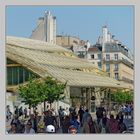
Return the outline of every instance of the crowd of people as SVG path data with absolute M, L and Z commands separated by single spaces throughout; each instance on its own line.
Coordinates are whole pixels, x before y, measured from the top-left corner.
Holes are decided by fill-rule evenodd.
M 122 106 L 119 110 L 118 114 L 115 116 L 112 114 L 109 115 L 109 117 L 105 108 L 101 106 L 96 109 L 96 118 L 97 119 L 93 120 L 92 115 L 88 112 L 90 111 L 82 106 L 77 110 L 77 109 L 73 107 L 67 108 L 65 109 L 60 106 L 59 110 L 57 112 L 53 109 L 49 109 L 48 107 L 46 111 L 44 111 L 42 115 L 38 115 L 37 108 L 34 109 L 33 114 L 29 114 L 27 110 L 29 109 L 25 108 L 19 107 L 21 108 L 15 107 L 14 113 L 9 113 L 10 111 L 9 107 L 7 107 L 7 115 L 6 117 L 7 121 L 11 121 L 10 124 L 10 129 L 6 131 L 8 134 L 12 134 L 21 133 L 26 134 L 47 133 L 62 133 L 66 134 L 71 133 L 71 134 L 90 133 L 122 133 L 127 130 L 127 128 L 124 122 L 124 118 L 126 118 L 131 114 L 132 110 L 132 106 Z M 127 109 L 127 114 L 126 111 L 126 107 Z

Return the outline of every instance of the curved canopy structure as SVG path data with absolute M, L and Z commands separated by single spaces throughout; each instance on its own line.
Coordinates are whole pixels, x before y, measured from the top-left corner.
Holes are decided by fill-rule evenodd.
M 28 69 L 32 71 L 41 77 L 45 77 L 45 76 L 49 75 L 63 82 L 68 82 L 66 83 L 70 86 L 93 87 L 99 87 L 120 88 L 130 88 L 128 85 L 122 82 L 116 80 L 107 76 L 107 74 L 103 71 L 94 66 L 93 64 L 85 60 L 79 58 L 72 52 L 60 46 L 50 44 L 46 42 L 35 40 L 23 38 L 11 37 L 7 37 L 6 42 L 6 57 L 20 64 Z

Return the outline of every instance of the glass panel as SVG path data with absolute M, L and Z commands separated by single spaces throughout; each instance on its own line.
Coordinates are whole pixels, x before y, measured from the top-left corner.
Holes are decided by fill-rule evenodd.
M 101 54 L 98 54 L 98 59 L 101 59 Z
M 35 78 L 39 77 L 37 75 L 28 70 L 23 67 L 7 67 L 7 84 L 10 85 L 16 85 L 24 82 L 29 80 L 29 77 Z
M 8 68 L 7 69 L 7 83 L 8 85 L 12 85 L 12 68 L 10 67 Z
M 110 60 L 110 54 L 106 54 L 106 60 Z
M 110 71 L 110 64 L 106 64 L 106 71 Z
M 25 81 L 28 81 L 29 79 L 29 71 L 25 69 Z
M 119 74 L 117 73 L 115 73 L 115 79 L 119 80 L 117 79 L 119 79 Z
M 118 60 L 118 54 L 114 54 L 115 58 L 115 60 Z
M 19 83 L 23 83 L 23 68 L 21 67 L 19 67 Z
M 115 66 L 114 70 L 118 70 L 118 64 L 115 64 Z
M 18 67 L 13 67 L 13 85 L 19 84 L 18 83 Z

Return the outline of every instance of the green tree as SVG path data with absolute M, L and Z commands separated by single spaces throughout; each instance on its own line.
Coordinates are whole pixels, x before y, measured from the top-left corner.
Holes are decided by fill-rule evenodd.
M 22 98 L 24 103 L 29 105 L 30 109 L 32 106 L 33 108 L 36 107 L 40 102 L 41 104 L 41 98 L 39 92 L 38 93 L 40 86 L 40 81 L 36 79 L 32 79 L 34 78 L 31 79 L 30 78 L 28 83 L 24 85 L 20 85 L 19 88 L 19 94 L 21 98 Z
M 66 83 L 61 83 L 61 82 L 57 80 L 52 78 L 53 77 L 47 77 L 41 80 L 37 79 L 30 79 L 28 83 L 24 85 L 19 86 L 19 94 L 23 100 L 24 103 L 29 105 L 29 107 L 35 107 L 40 103 L 44 102 L 44 111 L 45 109 L 45 102 L 47 102 L 50 104 L 50 108 L 51 106 L 54 101 L 63 100 L 65 96 L 63 94 L 66 87 Z
M 40 89 L 41 91 L 40 92 L 42 99 L 43 102 L 45 103 L 46 101 L 50 104 L 50 108 L 52 104 L 55 100 L 56 101 L 63 100 L 65 98 L 64 93 L 64 91 L 66 87 L 66 83 L 61 83 L 61 82 L 57 80 L 52 78 L 53 77 L 49 77 L 45 78 L 43 83 L 42 84 L 42 85 Z M 44 103 L 44 105 L 45 108 L 45 105 Z M 46 108 L 43 109 L 46 110 L 44 109 Z
M 133 92 L 132 91 L 128 91 L 118 90 L 111 95 L 112 96 L 112 100 L 120 104 L 122 104 L 128 102 L 132 102 L 133 100 Z

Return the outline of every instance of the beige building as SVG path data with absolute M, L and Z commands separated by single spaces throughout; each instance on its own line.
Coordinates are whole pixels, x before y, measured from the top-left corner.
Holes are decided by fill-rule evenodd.
M 107 72 L 109 76 L 116 79 L 120 81 L 122 81 L 130 85 L 131 88 L 133 88 L 134 84 L 134 63 L 132 54 L 130 50 L 124 45 L 117 40 L 115 40 L 113 36 L 108 31 L 108 30 L 106 26 L 104 26 L 102 30 L 102 36 L 100 36 L 98 41 L 93 47 L 89 48 L 87 55 L 88 57 L 87 56 L 88 61 L 94 64 L 103 70 Z
M 56 44 L 62 46 L 66 48 L 76 47 L 83 46 L 85 45 L 85 41 L 81 40 L 80 39 L 80 38 L 73 36 L 69 36 L 57 35 L 56 40 Z
M 32 33 L 30 37 L 32 39 L 34 39 L 48 42 L 49 43 L 56 44 L 56 17 L 52 15 L 51 15 L 50 11 L 46 11 L 44 17 L 40 17 L 38 20 L 37 26 L 33 32 Z

